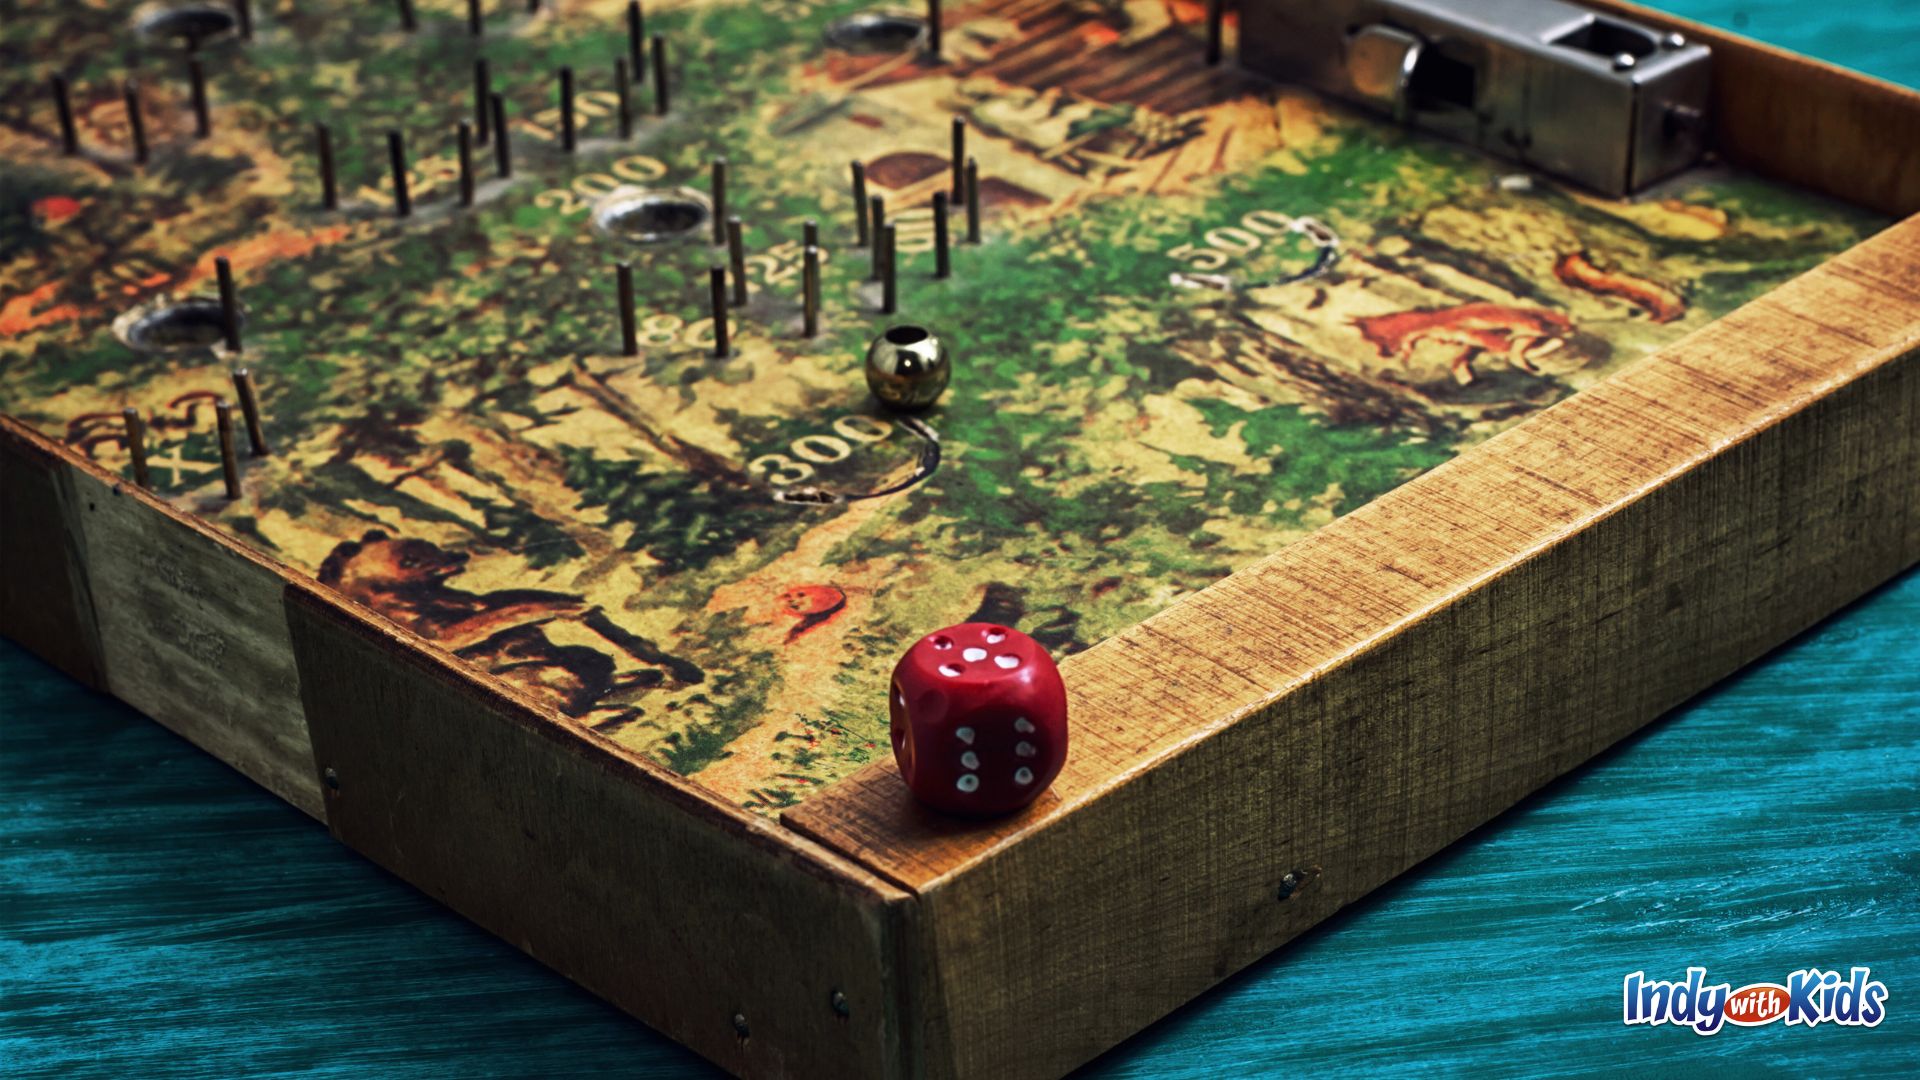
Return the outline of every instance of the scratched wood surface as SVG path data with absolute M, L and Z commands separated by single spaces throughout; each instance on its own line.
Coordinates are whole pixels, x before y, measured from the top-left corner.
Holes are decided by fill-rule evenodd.
M 1063 664 L 1075 750 L 1050 792 L 1023 816 L 968 828 L 914 809 L 896 772 L 869 768 L 782 817 L 785 823 L 916 892 L 935 965 L 925 970 L 925 1046 L 959 1075 L 1048 1075 L 1079 1065 L 1403 871 L 1920 557 L 1920 293 L 1920 218 L 1903 223 L 1649 359 Z M 1043 1032 L 1019 1037 L 1033 1015 L 1049 1018 Z
M 1571 1075 L 1641 1068 L 1737 1067 L 1843 1075 L 1911 1075 L 1920 1069 L 1920 1010 L 1906 1008 L 1920 973 L 1920 695 L 1920 572 L 1864 601 L 1093 1064 L 1090 1077 L 1210 1077 L 1233 1073 Z M 13 645 L 0 645 L 0 894 L 0 1074 L 29 1076 L 260 1075 L 424 1077 L 501 1075 L 718 1076 L 717 1070 L 332 841 L 318 824 L 119 702 L 87 691 Z M 1713 1036 L 1621 1028 L 1615 1015 L 1620 978 L 1630 970 L 1679 971 L 1692 961 L 1739 979 L 1771 979 L 1804 964 L 1870 964 L 1892 987 L 1889 1019 L 1874 1031 L 1766 1028 Z

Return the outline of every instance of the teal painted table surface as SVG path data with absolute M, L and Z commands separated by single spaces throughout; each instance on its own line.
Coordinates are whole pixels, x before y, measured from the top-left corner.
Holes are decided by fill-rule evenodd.
M 1907 574 L 1087 1067 L 1089 1076 L 1347 1075 L 1799 1074 L 1920 1075 L 1920 573 Z M 0 1075 L 708 1076 L 712 1068 L 334 843 L 315 823 L 125 706 L 82 689 L 15 647 L 0 641 Z M 1678 1028 L 1627 1028 L 1620 1023 L 1621 979 L 1633 970 L 1676 980 L 1703 964 L 1715 980 L 1780 982 L 1796 968 L 1869 966 L 1888 986 L 1887 1018 L 1878 1028 L 1733 1028 L 1706 1038 Z M 1920 83 L 1920 6 L 1909 1 L 1669 0 L 1668 9 L 1908 84 Z

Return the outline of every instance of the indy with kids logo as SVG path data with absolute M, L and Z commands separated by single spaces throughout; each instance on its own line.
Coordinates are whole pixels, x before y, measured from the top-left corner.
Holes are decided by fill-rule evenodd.
M 1648 980 L 1643 970 L 1627 975 L 1623 981 L 1623 1021 L 1627 1026 L 1671 1024 L 1689 1026 L 1699 1035 L 1714 1035 L 1726 1024 L 1751 1028 L 1783 1020 L 1787 1026 L 1829 1024 L 1872 1028 L 1886 1016 L 1887 985 L 1872 978 L 1869 967 L 1852 967 L 1847 978 L 1837 972 L 1810 968 L 1792 972 L 1784 983 L 1749 983 L 1736 989 L 1728 982 L 1707 985 L 1707 969 L 1689 966 L 1685 982 Z

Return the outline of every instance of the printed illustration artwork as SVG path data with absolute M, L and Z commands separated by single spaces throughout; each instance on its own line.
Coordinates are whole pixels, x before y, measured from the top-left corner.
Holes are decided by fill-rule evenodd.
M 1197 1 L 998 0 L 950 7 L 943 64 L 921 61 L 913 19 L 833 0 L 718 0 L 647 5 L 648 28 L 668 41 L 672 106 L 656 117 L 645 77 L 633 81 L 633 136 L 618 137 L 613 61 L 628 54 L 623 1 L 504 6 L 476 39 L 460 5 L 421 3 L 414 35 L 382 4 L 278 10 L 249 45 L 148 3 L 31 4 L 0 27 L 0 405 L 116 471 L 130 464 L 121 409 L 140 411 L 155 492 L 595 730 L 757 810 L 775 811 L 888 753 L 885 676 L 903 649 L 929 629 L 967 621 L 1016 625 L 1058 655 L 1085 648 L 1711 321 L 1872 233 L 1880 219 L 1724 169 L 1699 170 L 1631 203 L 1603 200 L 1200 59 Z M 861 375 L 867 341 L 892 322 L 932 327 L 952 348 L 952 385 L 929 412 L 903 416 L 874 402 Z M 484 55 L 506 104 L 513 173 L 499 178 L 483 143 L 474 207 L 458 203 L 454 125 L 475 119 L 472 85 L 443 77 Z M 729 160 L 728 210 L 744 222 L 750 301 L 730 319 L 731 356 L 713 356 L 710 161 Z M 984 242 L 955 246 L 951 279 L 933 279 L 933 193 L 953 190 L 949 120 L 959 115 L 979 165 Z M 244 458 L 244 496 L 226 498 L 211 415 L 237 365 L 252 370 L 274 453 Z M 857 159 L 900 234 L 900 312 L 885 317 L 856 228 L 848 165 Z M 62 156 L 36 41 L 66 40 L 81 154 Z M 801 235 L 813 219 L 825 253 L 821 333 L 801 335 Z M 240 356 L 220 344 L 215 258 L 231 263 L 245 316 Z M 612 269 L 630 262 L 639 303 L 637 356 L 622 351 Z M 387 131 L 407 135 L 412 214 L 394 213 Z M 562 150 L 554 71 L 576 72 L 579 147 Z M 331 125 L 341 205 L 322 207 L 314 124 Z M 134 163 L 121 73 L 134 66 L 151 161 Z M 191 51 L 208 75 L 212 132 L 198 138 L 185 69 Z

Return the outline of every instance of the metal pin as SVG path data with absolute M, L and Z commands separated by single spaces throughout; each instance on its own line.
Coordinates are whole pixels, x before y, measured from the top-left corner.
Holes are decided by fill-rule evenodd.
M 250 0 L 233 0 L 233 7 L 240 39 L 244 41 L 252 39 L 253 29 Z
M 631 138 L 632 124 L 629 63 L 625 58 L 615 58 L 615 78 L 619 137 L 623 140 Z
M 1224 0 L 1208 0 L 1206 19 L 1206 65 L 1213 66 L 1219 64 L 1222 57 L 1222 49 Z
M 885 223 L 884 201 L 882 196 L 874 195 L 868 199 L 871 243 L 870 250 L 870 271 L 868 280 L 879 280 L 881 272 L 882 235 Z
M 472 156 L 472 126 L 463 120 L 458 126 L 457 147 L 459 170 L 459 188 L 462 207 L 472 207 L 475 201 L 475 183 Z
M 644 18 L 641 5 L 637 0 L 629 0 L 626 9 L 628 55 L 627 60 L 634 76 L 643 78 L 646 70 L 645 57 L 643 49 L 644 33 Z
M 240 498 L 242 493 L 234 440 L 231 403 L 223 399 L 216 402 L 214 406 L 226 494 L 229 500 Z
M 947 279 L 951 274 L 949 232 L 949 200 L 946 192 L 935 192 L 933 196 L 934 234 L 936 260 L 935 279 Z
M 971 244 L 981 244 L 980 196 L 978 168 L 976 159 L 968 158 L 966 166 L 966 196 L 967 242 Z
M 631 264 L 619 262 L 616 266 L 617 290 L 623 354 L 629 356 L 638 356 L 639 350 L 635 320 L 635 304 Z
M 665 116 L 668 111 L 668 88 L 665 39 L 659 35 L 653 35 L 651 39 L 652 49 L 652 70 L 654 89 L 656 115 Z
M 126 443 L 130 455 L 134 483 L 143 488 L 151 488 L 151 482 L 145 443 L 145 426 L 139 411 L 131 406 L 122 410 Z
M 894 314 L 897 309 L 896 236 L 896 226 L 889 222 L 882 230 L 883 238 L 882 305 L 881 310 L 883 314 Z
M 396 216 L 405 218 L 411 214 L 411 202 L 408 181 L 404 137 L 399 130 L 388 131 L 387 137 L 394 192 L 394 200 Z
M 50 84 L 55 103 L 62 140 L 63 152 L 68 155 L 78 154 L 77 133 L 71 104 L 69 87 L 65 77 L 56 75 L 51 77 Z
M 928 54 L 931 61 L 937 64 L 941 62 L 942 44 L 942 21 L 941 0 L 928 0 L 927 20 L 928 34 Z
M 221 309 L 221 327 L 225 346 L 229 352 L 240 353 L 242 346 L 239 331 L 239 310 L 236 291 L 229 261 L 226 257 L 216 257 L 215 266 Z
M 733 305 L 743 308 L 748 304 L 748 293 L 742 223 L 738 216 L 728 217 L 726 228 L 730 270 L 733 280 Z
M 418 25 L 412 0 L 398 0 L 398 6 L 403 29 L 409 32 L 416 31 Z
M 857 241 L 862 247 L 870 244 L 869 233 L 868 200 L 866 192 L 866 179 L 864 162 L 854 161 L 851 165 L 852 175 L 853 197 L 856 209 L 857 229 Z
M 271 453 L 264 433 L 256 393 L 249 369 L 243 367 L 234 369 L 232 377 L 245 424 L 252 453 L 256 457 L 265 457 Z
M 497 175 L 502 178 L 508 178 L 512 176 L 510 150 L 504 100 L 498 93 L 490 95 L 491 115 L 494 132 L 494 149 Z
M 189 59 L 189 76 L 191 87 L 191 97 L 196 123 L 196 137 L 205 139 L 210 133 L 211 127 L 208 96 L 203 67 L 198 59 Z
M 123 96 L 128 119 L 134 161 L 138 164 L 145 165 L 149 159 L 149 150 L 139 96 L 136 82 L 130 79 L 125 81 L 123 88 Z
M 475 112 L 474 125 L 479 145 L 485 145 L 490 137 L 490 118 L 489 109 L 491 90 L 490 70 L 488 61 L 483 57 L 474 61 L 474 106 Z
M 966 122 L 962 117 L 956 116 L 951 119 L 951 144 L 952 198 L 956 200 L 964 198 L 964 186 L 963 163 L 967 158 L 965 146 L 966 142 Z
M 725 158 L 717 157 L 712 160 L 710 194 L 713 225 L 713 244 L 717 246 L 726 243 L 727 193 L 726 189 L 727 171 L 727 163 Z
M 561 140 L 563 150 L 570 154 L 574 152 L 577 144 L 574 105 L 574 87 L 573 72 L 570 66 L 562 66 L 559 70 L 559 102 L 561 125 Z
M 804 250 L 803 275 L 803 334 L 810 338 L 818 335 L 820 300 L 820 273 L 819 250 L 816 244 L 808 243 Z
M 726 280 L 727 273 L 725 267 L 715 266 L 710 269 L 710 300 L 715 339 L 713 355 L 717 358 L 727 358 L 730 354 L 728 319 L 728 302 Z
M 338 194 L 330 129 L 327 124 L 316 122 L 315 129 L 318 155 L 323 191 L 323 206 L 330 211 L 338 208 Z
M 803 245 L 817 247 L 819 243 L 819 227 L 816 219 L 806 219 L 803 224 Z
M 468 21 L 470 33 L 475 36 L 481 35 L 483 31 L 483 19 L 480 0 L 467 0 Z

